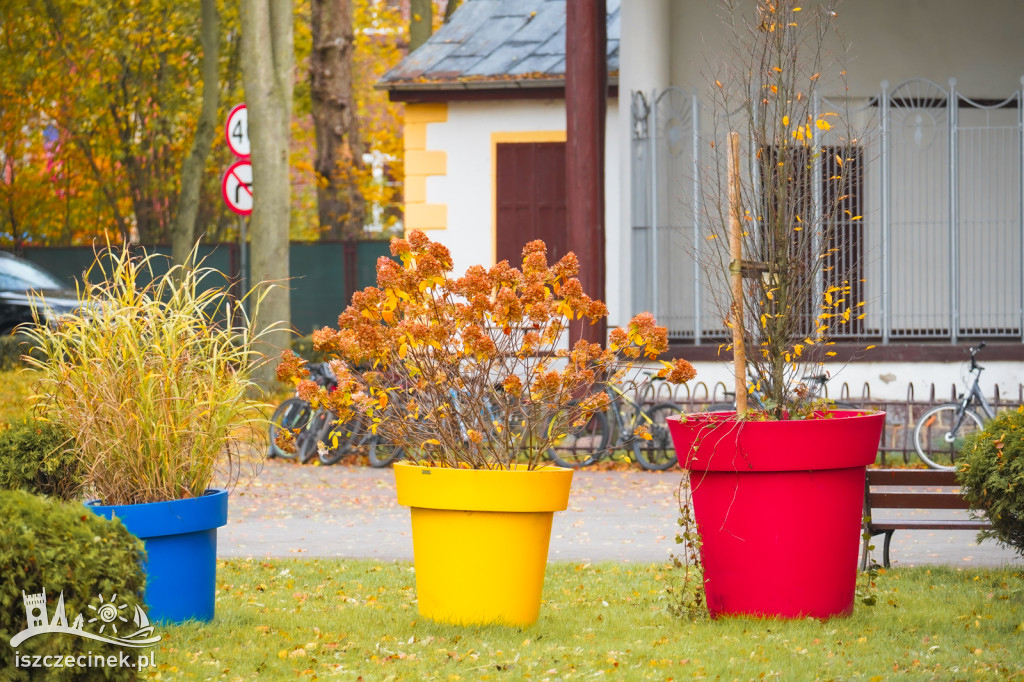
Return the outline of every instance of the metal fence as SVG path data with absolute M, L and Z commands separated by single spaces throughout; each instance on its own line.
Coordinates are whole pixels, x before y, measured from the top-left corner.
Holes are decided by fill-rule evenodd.
M 390 255 L 389 241 L 357 241 L 355 245 L 355 258 L 346 258 L 345 251 L 348 245 L 344 242 L 294 242 L 290 244 L 289 263 L 291 278 L 289 282 L 292 324 L 296 331 L 305 335 L 324 326 L 335 326 L 339 315 L 347 305 L 346 264 L 354 262 L 356 267 L 355 278 L 349 277 L 349 283 L 359 289 L 376 284 L 376 263 L 379 256 Z M 77 247 L 24 247 L 21 255 L 52 272 L 72 287 L 95 258 L 92 246 Z M 238 243 L 202 245 L 198 254 L 207 266 L 222 271 L 231 281 L 238 281 L 241 267 Z M 163 246 L 145 247 L 147 251 L 169 256 L 171 248 Z M 154 264 L 157 269 L 170 261 L 161 259 Z
M 916 392 L 913 383 L 907 386 L 904 399 L 878 399 L 872 397 L 869 384 L 865 384 L 855 391 L 846 383 L 830 382 L 826 391 L 827 397 L 865 409 L 880 410 L 886 412 L 886 421 L 879 447 L 877 460 L 879 464 L 922 464 L 915 451 L 914 430 L 918 418 L 931 408 L 944 402 L 956 402 L 961 391 L 956 384 L 951 384 L 948 393 L 931 383 L 926 391 Z M 711 385 L 699 381 L 674 387 L 661 381 L 653 393 L 647 396 L 646 403 L 674 402 L 686 413 L 704 411 L 710 404 L 731 402 L 733 394 L 726 394 L 729 389 L 722 381 Z M 1019 384 L 1016 394 L 1001 395 L 997 384 L 986 398 L 996 412 L 1017 408 L 1024 403 L 1024 384 Z
M 884 343 L 914 339 L 958 340 L 964 337 L 1024 339 L 1024 110 L 1021 89 L 1000 100 L 973 100 L 961 94 L 954 79 L 946 86 L 916 78 L 892 88 L 884 81 L 878 94 L 850 113 L 857 128 L 869 130 L 861 149 L 860 198 L 863 220 L 858 227 L 861 291 L 866 317 L 854 336 Z M 699 343 L 724 336 L 714 284 L 707 282 L 696 263 L 711 225 L 703 225 L 702 172 L 706 177 L 712 140 L 701 129 L 714 130 L 710 115 L 696 93 L 670 88 L 660 91 L 632 93 L 632 304 L 634 311 L 651 310 L 669 327 L 670 337 Z M 815 132 L 814 146 L 828 146 L 830 133 Z M 833 105 L 823 98 L 816 106 L 822 112 Z

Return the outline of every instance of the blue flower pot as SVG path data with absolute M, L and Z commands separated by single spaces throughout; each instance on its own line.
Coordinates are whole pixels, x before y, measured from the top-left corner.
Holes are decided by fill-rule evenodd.
M 150 621 L 181 622 L 188 620 L 211 621 L 214 615 L 215 592 L 217 528 L 227 523 L 228 491 L 221 489 L 210 489 L 201 497 L 142 504 L 105 506 L 96 501 L 85 503 L 99 516 L 120 519 L 128 531 L 143 541 L 148 556 L 143 565 L 147 577 L 145 598 Z

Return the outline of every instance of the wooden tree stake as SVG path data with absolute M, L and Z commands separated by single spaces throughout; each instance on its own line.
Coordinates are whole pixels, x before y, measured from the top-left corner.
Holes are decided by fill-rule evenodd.
M 729 137 L 728 171 L 729 217 L 730 266 L 732 289 L 732 303 L 731 308 L 736 404 L 737 415 L 743 416 L 747 410 L 746 362 L 744 340 L 743 311 L 743 276 L 742 229 L 740 212 L 739 137 L 738 132 L 730 132 Z

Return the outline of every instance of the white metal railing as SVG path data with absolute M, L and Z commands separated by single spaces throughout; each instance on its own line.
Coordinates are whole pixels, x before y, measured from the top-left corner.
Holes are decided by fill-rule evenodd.
M 892 88 L 884 81 L 878 94 L 852 113 L 859 127 L 873 130 L 862 147 L 861 204 L 863 219 L 857 234 L 866 318 L 854 336 L 888 342 L 915 339 L 947 340 L 955 343 L 963 337 L 1024 339 L 1024 113 L 1021 89 L 1000 100 L 973 100 L 959 93 L 955 79 L 945 85 L 914 78 Z M 705 279 L 696 260 L 709 255 L 701 251 L 703 237 L 712 226 L 702 225 L 701 151 L 711 148 L 701 130 L 709 115 L 694 91 L 670 88 L 648 93 L 633 92 L 632 188 L 632 303 L 634 311 L 651 310 L 669 327 L 671 337 L 696 343 L 723 336 L 724 330 L 715 301 L 716 287 Z M 815 145 L 829 145 L 828 133 L 822 133 Z M 832 106 L 826 99 L 815 106 Z

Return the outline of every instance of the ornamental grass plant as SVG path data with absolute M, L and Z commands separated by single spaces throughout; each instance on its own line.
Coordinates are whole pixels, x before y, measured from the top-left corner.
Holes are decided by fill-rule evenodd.
M 257 388 L 250 377 L 262 358 L 252 347 L 266 331 L 257 332 L 241 300 L 232 297 L 222 273 L 196 263 L 194 250 L 187 263 L 155 275 L 154 254 L 138 257 L 128 248 L 108 249 L 98 254 L 78 288 L 81 309 L 52 326 L 36 326 L 26 332 L 42 355 L 25 360 L 37 373 L 35 405 L 41 415 L 64 426 L 71 433 L 83 466 L 85 489 L 105 504 L 120 505 L 199 497 L 213 485 L 233 486 L 245 468 L 255 468 L 262 459 L 266 409 L 250 398 Z
M 626 327 L 611 330 L 608 346 L 570 338 L 570 319 L 593 323 L 609 314 L 604 303 L 586 296 L 577 277 L 577 258 L 571 253 L 549 265 L 545 243 L 535 240 L 524 247 L 521 271 L 503 261 L 491 267 L 471 266 L 462 277 L 453 276 L 453 259 L 446 247 L 413 230 L 408 239 L 393 239 L 390 250 L 397 261 L 383 256 L 377 263 L 378 285 L 354 294 L 351 304 L 340 316 L 337 329 L 323 328 L 313 334 L 314 347 L 328 358 L 339 381 L 337 391 L 329 392 L 306 378 L 305 362 L 287 351 L 278 368 L 278 379 L 296 382 L 300 397 L 328 408 L 344 423 L 353 417 L 367 420 L 369 428 L 385 441 L 402 447 L 418 463 L 447 467 L 482 469 L 510 468 L 523 461 L 531 469 L 538 466 L 551 446 L 609 406 L 610 397 L 594 388 L 603 381 L 629 385 L 640 363 L 654 361 L 667 350 L 667 333 L 648 312 L 635 316 Z M 686 360 L 661 363 L 659 375 L 675 383 L 689 380 L 696 373 Z M 278 443 L 287 449 L 290 433 L 282 430 Z

